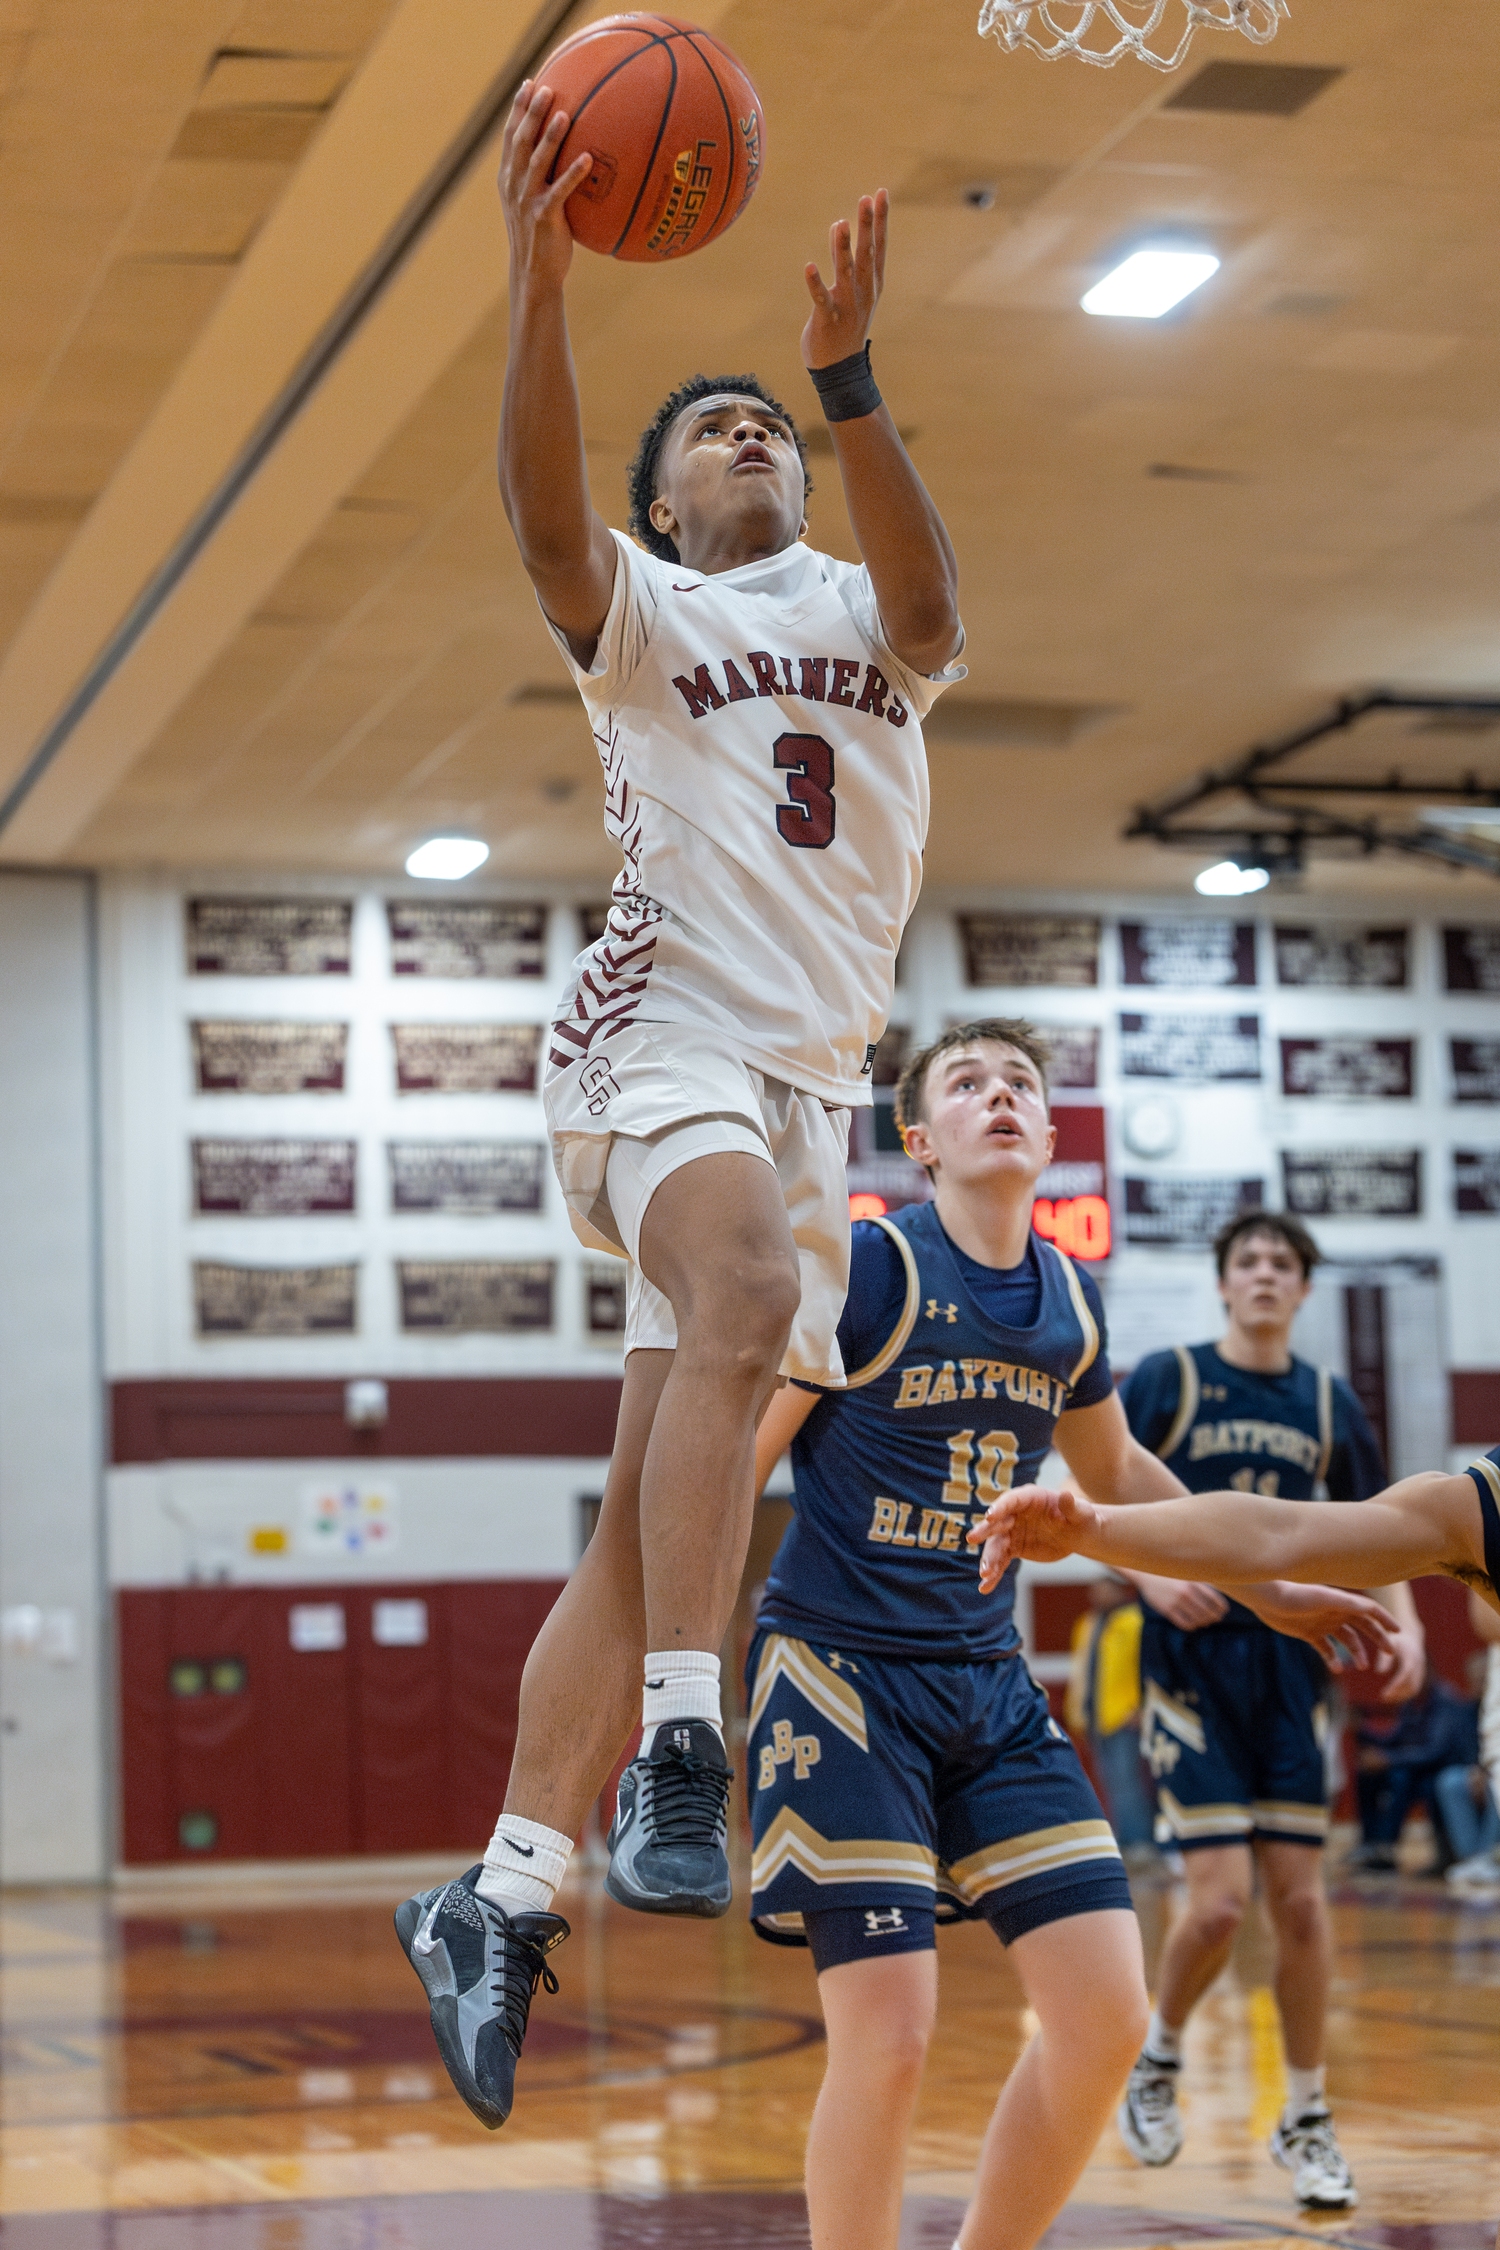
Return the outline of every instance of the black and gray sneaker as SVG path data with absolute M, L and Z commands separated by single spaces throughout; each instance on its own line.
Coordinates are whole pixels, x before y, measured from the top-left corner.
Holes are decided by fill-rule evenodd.
M 649 1756 L 635 1758 L 622 1774 L 609 1840 L 610 1862 L 604 1885 L 611 1898 L 638 1911 L 711 1918 L 722 1915 L 731 1904 L 732 1890 L 727 1851 L 727 1801 L 732 1775 L 717 1728 L 705 1721 L 668 1721 L 658 1726 Z
M 453 2085 L 475 2116 L 492 2131 L 504 2123 L 512 2108 L 515 2073 L 527 2027 L 530 2005 L 539 1980 L 550 1994 L 559 1988 L 545 1957 L 570 1934 L 568 1922 L 554 1913 L 511 1914 L 475 1894 L 484 1867 L 478 1863 L 459 1878 L 405 1900 L 395 1914 L 396 1933 L 429 1998 L 432 2030 Z
M 1279 2119 L 1270 2139 L 1270 2152 L 1275 2162 L 1293 2174 L 1294 2189 L 1300 2206 L 1308 2210 L 1348 2209 L 1357 2205 L 1359 2197 L 1326 2106 L 1315 2107 L 1300 2115 L 1292 2124 Z

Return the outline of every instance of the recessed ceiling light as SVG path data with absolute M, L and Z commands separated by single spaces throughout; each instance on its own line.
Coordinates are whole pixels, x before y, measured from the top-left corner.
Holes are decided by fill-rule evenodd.
M 1221 261 L 1210 252 L 1167 249 L 1140 249 L 1129 256 L 1082 297 L 1081 308 L 1092 315 L 1152 319 L 1161 317 L 1209 279 L 1218 269 Z
M 1243 868 L 1231 860 L 1225 860 L 1201 871 L 1195 879 L 1194 888 L 1201 896 L 1230 897 L 1248 895 L 1265 887 L 1270 880 L 1269 871 L 1262 867 Z
M 438 880 L 458 880 L 474 871 L 489 858 L 489 847 L 481 841 L 460 837 L 437 837 L 429 840 L 412 852 L 405 862 L 405 872 L 414 877 Z

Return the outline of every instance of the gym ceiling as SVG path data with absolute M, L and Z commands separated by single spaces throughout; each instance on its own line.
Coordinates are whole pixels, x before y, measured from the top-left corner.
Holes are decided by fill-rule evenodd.
M 1197 861 L 1121 837 L 1133 806 L 1369 687 L 1500 695 L 1500 8 L 1299 0 L 1272 48 L 1204 32 L 1177 77 L 1008 57 L 974 33 L 975 0 L 695 0 L 690 10 L 745 59 L 766 106 L 767 160 L 756 201 L 718 246 L 660 271 L 576 256 L 569 302 L 595 496 L 616 523 L 637 431 L 684 372 L 756 369 L 813 433 L 812 538 L 848 555 L 849 531 L 799 353 L 804 263 L 863 188 L 894 194 L 889 282 L 874 336 L 878 377 L 959 550 L 970 676 L 933 723 L 930 883 L 1187 892 Z M 0 860 L 13 864 L 394 872 L 424 835 L 457 829 L 490 842 L 489 878 L 608 876 L 593 745 L 511 549 L 493 478 L 505 325 L 505 243 L 493 178 L 507 93 L 561 34 L 610 10 L 513 0 L 0 0 Z M 1224 263 L 1202 292 L 1162 322 L 1091 320 L 1077 300 L 1123 250 L 1162 231 L 1204 242 Z M 1384 723 L 1377 761 L 1421 778 L 1473 766 L 1500 780 L 1500 724 L 1455 731 L 1406 715 Z M 1500 901 L 1493 878 L 1382 859 L 1313 865 L 1309 890 Z

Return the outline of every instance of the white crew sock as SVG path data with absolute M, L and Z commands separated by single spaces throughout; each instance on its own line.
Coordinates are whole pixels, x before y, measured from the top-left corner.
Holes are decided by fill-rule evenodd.
M 502 1814 L 484 1856 L 483 1872 L 474 1887 L 479 1896 L 511 1913 L 546 1913 L 550 1908 L 553 1895 L 563 1877 L 574 1841 L 562 1833 L 511 1814 Z
M 1287 2096 L 1284 2114 L 1284 2121 L 1290 2125 L 1311 2110 L 1320 2110 L 1326 2107 L 1325 2086 L 1326 2065 L 1312 2069 L 1301 2069 L 1286 2065 Z
M 709 1722 L 722 1734 L 719 1657 L 707 1651 L 670 1650 L 646 1653 L 640 1756 L 649 1756 L 657 1726 L 677 1719 Z
M 1143 2051 L 1162 2061 L 1181 2062 L 1181 2028 L 1173 2029 L 1164 2022 L 1158 2009 L 1153 2006 Z

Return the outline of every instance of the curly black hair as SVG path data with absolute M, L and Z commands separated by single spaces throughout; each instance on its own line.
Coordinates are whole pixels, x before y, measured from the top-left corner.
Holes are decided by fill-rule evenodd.
M 662 447 L 673 424 L 684 411 L 700 400 L 718 393 L 756 398 L 789 425 L 803 468 L 806 494 L 812 491 L 806 443 L 790 414 L 752 374 L 709 377 L 699 373 L 687 379 L 666 398 L 643 433 L 627 476 L 630 503 L 629 528 L 651 552 L 666 562 L 679 563 L 681 559 L 675 542 L 653 526 L 648 512 L 657 494 L 657 475 Z

